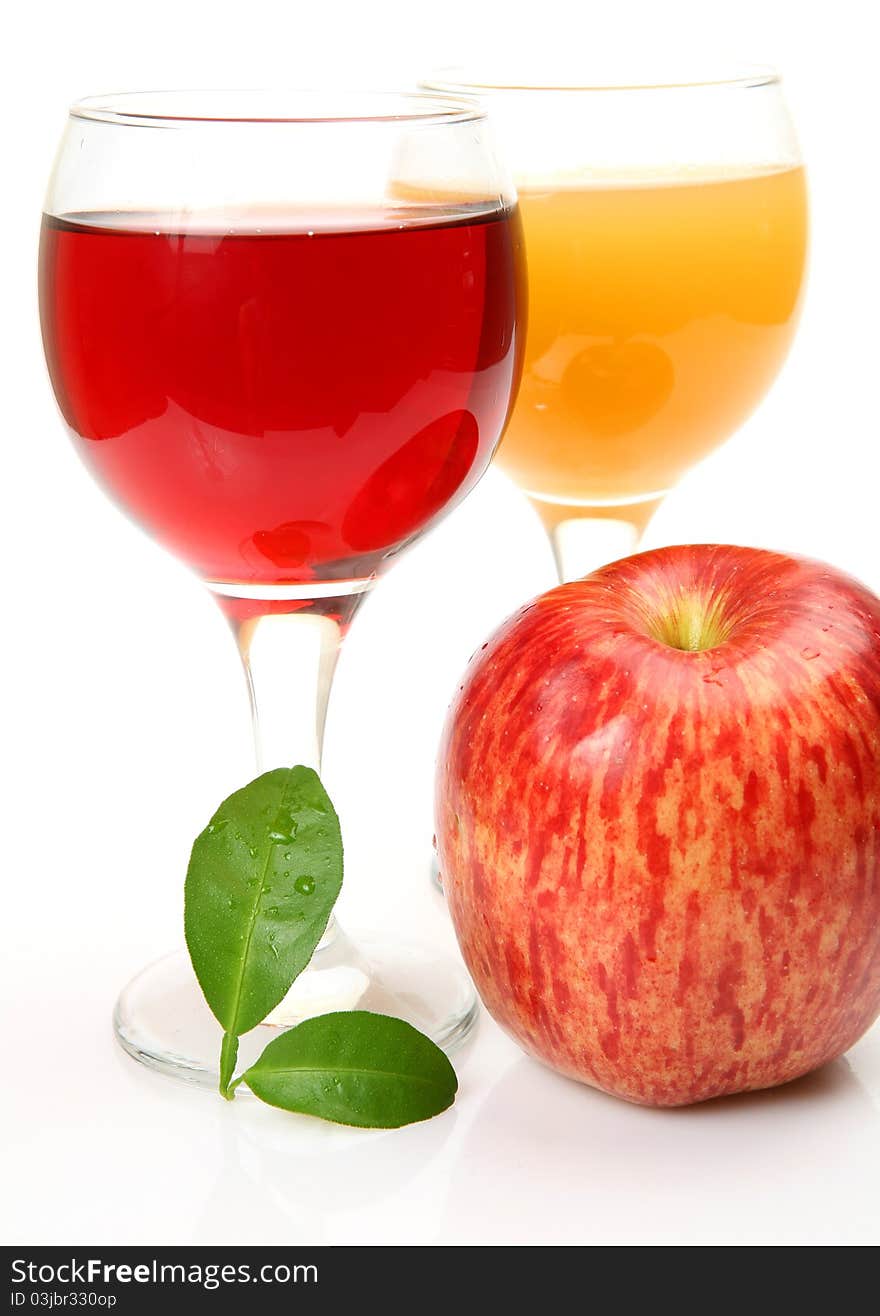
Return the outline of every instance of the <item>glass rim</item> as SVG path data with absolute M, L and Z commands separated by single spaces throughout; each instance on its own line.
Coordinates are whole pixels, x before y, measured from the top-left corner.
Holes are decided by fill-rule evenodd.
M 497 92 L 536 92 L 553 93 L 661 91 L 720 88 L 753 88 L 779 84 L 782 80 L 779 72 L 770 65 L 747 65 L 705 76 L 683 76 L 663 78 L 613 77 L 582 79 L 495 78 L 453 66 L 436 70 L 419 80 L 419 86 L 434 93 L 466 96 Z
M 315 88 L 293 89 L 178 89 L 117 92 L 80 98 L 68 108 L 69 117 L 126 126 L 219 125 L 339 125 L 411 123 L 429 125 L 455 124 L 486 119 L 486 110 L 468 96 L 423 90 L 363 90 L 337 91 Z M 313 112 L 278 112 L 281 105 L 301 101 L 312 104 Z M 218 113 L 217 101 L 245 101 L 245 107 L 237 111 L 231 106 Z M 262 107 L 255 103 L 247 109 L 247 101 L 263 102 Z M 198 101 L 205 101 L 205 109 L 198 109 Z

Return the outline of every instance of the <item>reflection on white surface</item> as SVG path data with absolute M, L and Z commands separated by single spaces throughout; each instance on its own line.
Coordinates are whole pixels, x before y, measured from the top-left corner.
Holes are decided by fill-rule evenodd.
M 362 1242 L 371 1218 L 387 1216 L 392 1229 L 412 1179 L 430 1174 L 432 1164 L 455 1128 L 455 1115 L 397 1132 L 356 1130 L 293 1117 L 249 1101 L 247 1111 L 234 1121 L 222 1120 L 218 1128 L 218 1160 L 216 1176 L 194 1226 L 193 1239 L 207 1243 L 227 1239 L 229 1202 L 250 1202 L 275 1242 L 346 1243 Z M 430 1217 L 421 1224 L 436 1228 L 436 1222 Z
M 524 1057 L 513 1062 L 484 1097 L 458 1150 L 442 1230 L 450 1241 L 594 1243 L 777 1243 L 875 1237 L 880 1221 L 872 1197 L 879 1159 L 875 1145 L 880 1106 L 845 1059 L 786 1087 L 677 1110 L 652 1110 L 629 1105 L 560 1077 Z M 829 1199 L 848 1202 L 844 1220 L 826 1211 Z M 492 1201 L 503 1210 L 487 1210 L 484 1187 L 492 1183 Z
M 863 1040 L 846 1059 L 783 1088 L 680 1110 L 654 1111 L 625 1104 L 555 1075 L 522 1055 L 486 1017 L 456 1060 L 461 1086 L 456 1107 L 436 1120 L 395 1132 L 350 1130 L 273 1110 L 251 1099 L 231 1103 L 143 1070 L 114 1047 L 102 1002 L 111 985 L 96 978 L 71 1005 L 52 1058 L 58 1076 L 80 1074 L 80 1081 L 3 1087 L 7 1141 L 2 1229 L 6 1242 L 85 1243 L 342 1243 L 869 1242 L 880 1236 L 876 1186 L 880 1173 L 880 1028 Z M 33 1020 L 18 1012 L 9 1036 L 10 1055 L 25 1057 L 34 1045 Z M 48 1016 L 48 997 L 39 1008 L 36 1018 Z

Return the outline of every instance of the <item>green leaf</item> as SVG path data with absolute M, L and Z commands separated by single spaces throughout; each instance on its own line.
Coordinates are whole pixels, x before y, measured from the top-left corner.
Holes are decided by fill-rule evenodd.
M 343 1124 L 376 1128 L 394 1128 L 434 1117 L 452 1104 L 458 1087 L 454 1069 L 442 1051 L 414 1027 L 399 1019 L 363 1011 L 331 1013 L 304 1021 L 269 1044 L 255 1064 L 244 1073 L 243 1080 L 256 1096 L 274 1106 Z
M 310 768 L 300 766 L 267 772 L 225 800 L 193 845 L 185 886 L 185 936 L 194 969 L 209 1006 L 226 1033 L 221 1056 L 221 1090 L 225 1093 L 236 1061 L 236 1038 L 256 1026 L 278 1005 L 311 957 L 326 927 L 342 883 L 343 855 L 338 818 L 317 774 Z

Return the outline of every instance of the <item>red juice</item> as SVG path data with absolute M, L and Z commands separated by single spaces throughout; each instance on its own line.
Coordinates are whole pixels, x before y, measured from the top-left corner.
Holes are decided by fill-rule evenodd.
M 261 584 L 330 581 L 369 575 L 471 488 L 484 470 L 503 431 L 518 378 L 522 297 L 519 221 L 516 212 L 458 212 L 449 219 L 403 225 L 393 213 L 301 224 L 253 214 L 239 224 L 174 226 L 158 215 L 45 217 L 40 256 L 41 313 L 47 362 L 58 403 L 81 455 L 103 486 L 150 534 L 208 580 Z

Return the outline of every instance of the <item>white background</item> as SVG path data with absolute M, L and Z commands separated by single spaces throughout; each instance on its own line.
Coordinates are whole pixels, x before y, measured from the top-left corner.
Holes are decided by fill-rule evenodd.
M 15 7 L 5 21 L 2 246 L 3 637 L 2 740 L 7 771 L 2 819 L 3 1242 L 91 1242 L 863 1242 L 880 1239 L 880 1028 L 828 1069 L 787 1089 L 670 1114 L 634 1109 L 554 1076 L 521 1056 L 487 1018 L 459 1060 L 461 1098 L 444 1118 L 395 1134 L 353 1133 L 238 1102 L 233 1106 L 142 1071 L 113 1048 L 108 1019 L 115 991 L 134 969 L 181 941 L 181 884 L 190 841 L 221 797 L 251 775 L 249 728 L 238 660 L 219 613 L 195 580 L 127 524 L 92 485 L 67 444 L 44 374 L 35 308 L 35 245 L 42 193 L 68 102 L 82 94 L 146 87 L 409 83 L 432 65 L 564 48 L 597 61 L 685 48 L 781 66 L 810 169 L 813 212 L 812 269 L 804 321 L 791 360 L 773 392 L 746 428 L 671 495 L 650 529 L 648 543 L 717 539 L 791 548 L 827 558 L 879 588 L 878 463 L 877 49 L 870 3 L 621 3 L 379 0 L 327 3 L 154 0 L 147 6 L 86 0 Z M 346 828 L 348 918 L 449 938 L 442 902 L 427 886 L 433 750 L 446 703 L 466 658 L 502 616 L 553 581 L 550 555 L 536 521 L 518 494 L 493 471 L 463 508 L 403 560 L 365 605 L 343 656 L 329 722 L 325 776 Z

